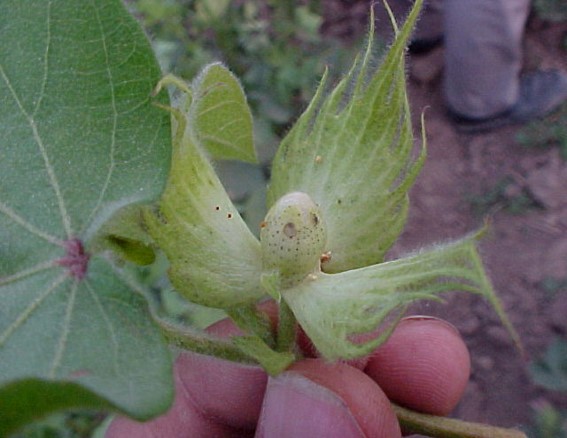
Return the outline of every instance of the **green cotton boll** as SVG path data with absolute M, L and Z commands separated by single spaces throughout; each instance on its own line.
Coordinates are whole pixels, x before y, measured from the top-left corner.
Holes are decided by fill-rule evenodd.
M 293 192 L 285 195 L 278 200 L 268 212 L 262 226 L 260 234 L 263 268 L 264 272 L 278 271 L 282 288 L 291 287 L 299 282 L 309 275 L 320 271 L 321 259 L 324 253 L 326 242 L 326 227 L 319 207 L 307 194 L 300 192 Z

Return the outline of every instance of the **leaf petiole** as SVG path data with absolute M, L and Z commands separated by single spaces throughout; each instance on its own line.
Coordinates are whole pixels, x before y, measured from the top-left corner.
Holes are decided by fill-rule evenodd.
M 241 330 L 248 334 L 257 336 L 271 348 L 273 348 L 275 344 L 274 335 L 271 328 L 269 319 L 266 314 L 260 311 L 253 305 L 243 305 L 232 308 L 226 310 L 228 315 Z
M 523 432 L 515 429 L 508 429 L 490 426 L 483 424 L 467 422 L 460 420 L 419 413 L 397 405 L 392 402 L 392 407 L 404 432 L 404 433 L 421 434 L 436 438 L 528 438 Z
M 281 300 L 279 304 L 279 308 L 278 329 L 276 343 L 276 350 L 279 352 L 290 352 L 295 344 L 297 329 L 297 321 L 291 310 L 285 301 L 286 300 Z
M 160 329 L 169 344 L 179 348 L 201 354 L 214 356 L 218 358 L 241 363 L 252 364 L 258 363 L 256 361 L 233 344 L 230 339 L 223 339 L 209 335 L 207 333 L 187 327 L 183 327 L 169 322 L 163 319 L 153 315 L 154 320 L 158 325 Z

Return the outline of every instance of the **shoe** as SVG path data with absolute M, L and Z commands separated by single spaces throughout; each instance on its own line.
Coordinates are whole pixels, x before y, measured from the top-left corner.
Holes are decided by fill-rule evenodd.
M 509 125 L 523 124 L 543 117 L 559 107 L 567 98 L 567 74 L 557 70 L 537 71 L 523 75 L 520 80 L 520 95 L 516 104 L 502 113 L 486 118 L 471 118 L 449 110 L 449 114 L 455 123 L 458 131 L 469 133 L 483 132 Z
M 409 53 L 415 55 L 424 55 L 430 52 L 439 46 L 443 43 L 444 39 L 443 35 L 439 35 L 434 37 L 428 38 L 418 38 L 414 39 L 409 43 L 408 48 Z
M 440 2 L 436 1 L 429 1 L 425 6 L 416 26 L 415 30 L 408 46 L 408 51 L 414 55 L 425 55 L 442 44 L 444 40 L 443 30 L 444 28 L 444 22 L 443 11 Z M 401 2 L 405 4 L 410 2 Z M 399 3 L 397 2 L 389 2 L 392 3 Z

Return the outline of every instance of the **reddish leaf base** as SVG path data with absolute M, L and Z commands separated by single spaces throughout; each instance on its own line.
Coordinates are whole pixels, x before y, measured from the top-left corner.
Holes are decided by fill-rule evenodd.
M 90 256 L 84 249 L 83 244 L 80 239 L 74 238 L 64 242 L 64 247 L 66 250 L 66 255 L 56 261 L 57 265 L 67 268 L 68 274 L 78 280 L 82 280 L 87 272 L 88 263 Z

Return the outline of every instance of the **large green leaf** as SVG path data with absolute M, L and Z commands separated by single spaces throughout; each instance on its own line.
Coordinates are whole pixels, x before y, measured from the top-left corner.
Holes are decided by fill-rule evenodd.
M 331 252 L 332 258 L 324 266 L 325 272 L 339 272 L 381 262 L 385 253 L 401 232 L 406 219 L 408 204 L 407 193 L 422 165 L 424 154 L 413 157 L 414 147 L 410 112 L 406 93 L 404 59 L 405 47 L 422 3 L 418 0 L 377 72 L 372 71 L 373 57 L 373 28 L 370 29 L 367 50 L 363 57 L 357 60 L 348 74 L 327 97 L 323 98 L 326 81 L 324 77 L 313 101 L 283 141 L 274 160 L 268 200 L 270 206 L 286 193 L 298 191 L 307 193 L 322 208 L 322 215 L 327 224 L 328 242 L 326 250 Z
M 0 436 L 22 423 L 7 420 L 16 414 L 12 396 L 29 399 L 30 416 L 37 416 L 62 406 L 77 405 L 93 406 L 93 400 L 104 406 L 111 405 L 138 418 L 147 418 L 165 409 L 172 398 L 171 365 L 167 347 L 151 322 L 144 299 L 103 254 L 88 255 L 90 239 L 113 214 L 129 203 L 153 200 L 162 192 L 169 164 L 170 134 L 168 116 L 151 104 L 150 93 L 161 74 L 145 36 L 118 0 L 75 0 L 41 1 L 3 0 L 0 4 L 0 231 L 0 386 L 0 410 Z M 77 397 L 74 383 L 91 392 L 91 397 Z M 60 402 L 51 406 L 38 398 L 48 399 L 56 392 Z

